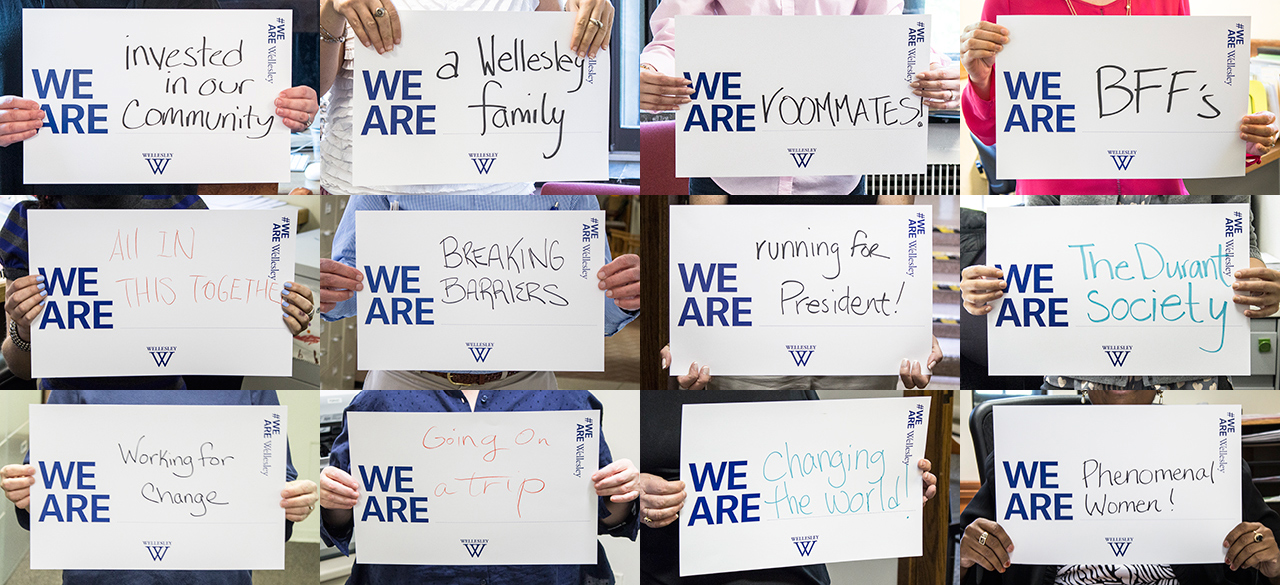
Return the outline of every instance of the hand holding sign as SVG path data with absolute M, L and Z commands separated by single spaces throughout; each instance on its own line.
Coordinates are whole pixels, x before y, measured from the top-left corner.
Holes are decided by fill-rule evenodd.
M 1008 284 L 1003 280 L 1004 274 L 1002 269 L 979 265 L 975 265 L 965 268 L 962 272 L 962 280 L 960 285 L 965 308 L 971 315 L 980 316 L 990 313 L 995 307 L 991 303 L 1003 297 Z
M 1004 573 L 1011 563 L 1008 555 L 1013 552 L 1014 546 L 1011 539 L 999 524 L 989 519 L 979 518 L 966 527 L 961 544 L 960 560 L 962 575 L 976 564 L 989 571 Z
M 594 59 L 601 48 L 607 50 L 611 37 L 614 8 L 610 0 L 567 0 L 564 10 L 575 13 L 575 23 L 572 36 L 573 40 L 570 49 L 578 53 L 579 57 Z
M 638 486 L 639 473 L 634 463 L 627 459 L 621 459 L 613 462 L 607 466 L 598 470 L 591 476 L 597 495 L 601 497 L 609 497 L 612 503 L 623 503 L 632 501 L 641 495 Z
M 284 124 L 294 132 L 302 132 L 308 129 L 314 120 L 314 116 L 319 110 L 317 95 L 313 88 L 304 85 L 290 88 L 281 92 L 275 101 L 276 109 L 275 113 L 282 118 Z
M 640 473 L 638 485 L 641 493 L 639 515 L 645 525 L 652 528 L 661 528 L 669 525 L 677 520 L 686 498 L 685 485 L 682 481 L 668 481 L 652 474 Z
M 996 55 L 1003 50 L 1004 44 L 1009 42 L 1009 32 L 1007 28 L 990 22 L 982 21 L 966 27 L 961 37 L 961 53 L 962 67 L 967 73 L 971 85 L 981 99 L 990 99 L 990 81 Z
M 640 109 L 648 111 L 678 111 L 680 105 L 692 102 L 690 97 L 695 91 L 691 86 L 693 82 L 688 79 L 663 75 L 655 70 L 649 69 L 642 69 L 640 75 Z
M 285 519 L 294 522 L 302 522 L 309 516 L 318 500 L 316 484 L 309 480 L 297 480 L 286 483 L 281 493 L 281 499 L 280 506 L 286 510 Z
M 1277 135 L 1280 135 L 1280 125 L 1275 114 L 1271 112 L 1258 112 L 1260 113 L 1245 116 L 1242 120 L 1241 131 L 1241 138 L 1249 143 L 1249 153 L 1260 156 L 1269 152 L 1271 148 L 1275 147 L 1277 142 Z
M 1228 534 L 1223 545 L 1227 549 L 1226 562 L 1232 571 L 1251 568 L 1256 568 L 1271 580 L 1280 575 L 1280 549 L 1271 530 L 1261 523 L 1249 522 L 1242 522 Z
M 625 310 L 635 311 L 640 309 L 640 261 L 638 256 L 633 254 L 625 254 L 614 259 L 602 267 L 597 276 L 600 280 L 599 288 L 606 291 L 605 296 L 614 300 L 619 307 Z
M 6 498 L 13 502 L 18 509 L 28 509 L 30 502 L 30 488 L 35 482 L 35 467 L 31 465 L 9 465 L 0 470 L 0 487 L 5 493 Z
M 312 318 L 311 313 L 314 308 L 312 291 L 307 286 L 290 281 L 285 283 L 282 293 L 283 300 L 282 304 L 284 311 L 283 318 L 292 335 L 297 335 L 309 328 Z
M 16 322 L 22 338 L 29 341 L 31 337 L 30 329 L 44 306 L 47 296 L 45 277 L 39 274 L 25 276 L 16 280 L 6 289 L 6 297 L 5 310 L 10 320 Z
M 0 98 L 0 147 L 6 147 L 12 144 L 34 137 L 44 122 L 45 113 L 37 102 L 16 96 L 7 95 Z
M 1236 304 L 1248 306 L 1258 306 L 1258 310 L 1246 310 L 1245 315 L 1251 318 L 1264 318 L 1275 314 L 1280 308 L 1280 271 L 1262 267 L 1255 267 L 1239 271 L 1235 274 L 1237 281 L 1232 287 L 1238 294 L 1232 299 Z M 1249 295 L 1244 293 L 1254 293 Z

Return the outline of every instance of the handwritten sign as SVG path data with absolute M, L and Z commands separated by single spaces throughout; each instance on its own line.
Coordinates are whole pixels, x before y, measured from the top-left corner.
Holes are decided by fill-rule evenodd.
M 598 502 L 590 476 L 598 469 L 599 411 L 556 411 L 552 412 L 398 413 L 349 412 L 346 419 L 351 440 L 351 474 L 361 486 L 355 514 L 355 537 L 359 542 L 362 562 L 381 564 L 482 565 L 595 564 Z
M 923 360 L 931 349 L 931 208 L 927 206 L 829 206 L 821 207 L 755 206 L 672 206 L 670 224 L 670 326 L 673 363 L 687 365 L 695 361 L 722 375 L 896 375 L 903 358 Z
M 36 468 L 35 484 L 31 487 L 31 569 L 160 570 L 284 569 L 284 511 L 278 504 L 285 481 L 287 415 L 284 406 L 31 405 L 31 465 Z
M 1244 175 L 1245 142 L 1240 139 L 1239 126 L 1248 102 L 1250 39 L 1250 17 L 1172 17 L 1152 16 L 1116 17 L 1000 16 L 997 22 L 1010 30 L 1010 41 L 1000 55 L 992 80 L 996 103 L 1000 177 L 1013 179 L 1190 178 Z M 1097 40 L 1077 49 L 1063 50 L 1082 37 Z
M 1147 376 L 1152 375 L 1249 375 L 1249 323 L 1243 309 L 1232 302 L 1235 271 L 1248 267 L 1250 211 L 1248 205 L 1089 206 L 1002 208 L 988 210 L 988 262 L 1004 270 L 1008 287 L 987 318 L 991 374 L 996 375 Z
M 1045 565 L 1088 564 L 1221 563 L 1227 554 L 1221 543 L 1241 520 L 1240 406 L 1144 406 L 1066 407 L 1000 406 L 994 408 L 996 469 L 997 521 L 1016 545 L 1009 559 L 1016 564 Z
M 291 375 L 292 338 L 282 318 L 282 287 L 294 277 L 295 221 L 291 214 L 260 210 L 216 211 L 157 210 L 32 210 L 29 217 L 30 273 L 44 275 L 49 300 L 32 327 L 32 373 L 38 377 L 132 376 L 147 375 Z
M 292 13 L 287 10 L 68 10 L 23 9 L 23 97 L 39 102 L 47 115 L 39 135 L 24 142 L 24 182 L 29 183 L 126 183 L 289 182 L 289 129 L 276 117 L 274 102 L 279 92 L 291 86 Z
M 598 289 L 597 271 L 605 264 L 604 219 L 602 211 L 362 211 L 356 213 L 360 254 L 358 267 L 365 275 L 365 290 L 357 295 L 360 342 L 358 361 L 360 369 L 460 371 L 547 370 L 603 371 L 603 292 Z
M 382 56 L 371 48 L 355 46 L 352 134 L 353 184 L 374 185 L 608 179 L 609 51 L 603 51 L 594 59 L 582 59 L 569 50 L 575 15 L 569 13 L 400 11 L 403 42 Z
M 849 175 L 869 173 L 923 173 L 926 165 L 928 111 L 922 99 L 911 92 L 915 73 L 930 69 L 929 15 L 887 16 L 677 16 L 680 35 L 676 74 L 693 81 L 692 102 L 682 106 L 677 114 L 676 159 L 678 176 L 766 176 Z
M 687 500 L 680 516 L 680 576 L 858 560 L 922 555 L 922 475 L 917 466 L 926 446 L 929 400 L 918 398 L 872 399 L 687 405 L 683 406 L 680 479 L 686 484 Z

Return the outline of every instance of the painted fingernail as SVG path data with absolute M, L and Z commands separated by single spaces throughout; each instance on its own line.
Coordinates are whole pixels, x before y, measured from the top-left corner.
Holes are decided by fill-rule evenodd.
M 41 283 L 39 284 L 38 285 L 38 290 L 43 290 L 46 288 L 45 284 Z
M 44 297 L 48 295 L 47 291 L 41 291 L 40 294 L 41 297 Z
M 281 303 L 283 307 L 288 307 L 291 305 L 286 301 L 285 301 Z
M 293 284 L 292 282 L 285 282 L 284 285 L 283 285 L 285 289 L 291 289 Z
M 38 281 L 36 282 L 45 282 L 45 277 L 42 275 L 38 275 L 36 280 Z

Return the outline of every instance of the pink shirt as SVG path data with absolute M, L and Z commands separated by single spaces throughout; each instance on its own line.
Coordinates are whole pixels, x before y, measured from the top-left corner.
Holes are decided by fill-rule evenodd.
M 645 48 L 641 56 L 641 63 L 648 63 L 664 75 L 677 76 L 675 65 L 675 15 L 869 15 L 902 14 L 903 0 L 724 0 L 663 0 L 651 16 L 650 25 L 654 38 Z M 715 182 L 729 194 L 740 195 L 842 195 L 850 193 L 861 180 L 861 176 L 810 176 L 806 177 L 750 177 L 714 178 Z
M 1023 179 L 1017 181 L 1017 193 L 1027 195 L 1183 195 L 1188 193 L 1181 179 L 1147 179 L 1039 180 Z M 966 84 L 962 94 L 962 109 L 967 127 L 985 144 L 994 146 L 996 139 L 995 100 L 998 84 L 992 82 L 990 99 L 984 100 L 978 97 L 971 84 Z M 1071 15 L 1067 0 L 985 0 L 981 20 L 996 23 L 998 15 Z M 1132 0 L 1132 15 L 1189 15 L 1188 0 Z M 1116 0 L 1104 6 L 1096 6 L 1080 0 L 1073 0 L 1072 5 L 1079 16 L 1097 16 L 1101 15 L 1122 17 L 1126 14 L 1125 0 Z M 1010 38 L 1016 38 L 1017 31 L 1010 28 Z

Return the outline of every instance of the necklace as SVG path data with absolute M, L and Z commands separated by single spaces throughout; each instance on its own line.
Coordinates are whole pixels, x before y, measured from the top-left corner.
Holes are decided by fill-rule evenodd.
M 1126 0 L 1126 16 L 1132 16 L 1132 0 Z M 1074 7 L 1072 0 L 1065 0 L 1068 6 L 1070 11 L 1073 16 L 1077 16 L 1078 15 Z

